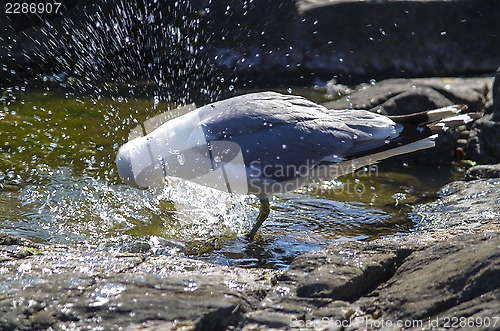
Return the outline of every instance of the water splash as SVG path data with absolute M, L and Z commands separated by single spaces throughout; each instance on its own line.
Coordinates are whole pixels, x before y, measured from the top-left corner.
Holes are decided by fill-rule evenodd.
M 31 220 L 31 231 L 44 233 L 45 238 L 39 238 L 45 242 L 55 242 L 73 244 L 84 241 L 91 244 L 108 246 L 132 242 L 142 237 L 145 240 L 154 235 L 177 241 L 186 241 L 196 238 L 206 238 L 215 234 L 243 234 L 248 224 L 245 215 L 252 212 L 246 198 L 229 195 L 195 184 L 175 179 L 169 179 L 163 188 L 151 189 L 142 191 L 122 185 L 114 185 L 92 178 L 84 178 L 73 175 L 69 168 L 59 168 L 51 176 L 49 185 L 29 185 L 19 193 L 25 217 Z M 21 232 L 23 227 L 18 224 L 17 229 Z
M 7 66 L 20 66 L 24 63 L 35 63 L 44 82 L 49 82 L 79 91 L 101 95 L 107 91 L 133 96 L 146 92 L 158 96 L 163 100 L 184 102 L 203 99 L 211 100 L 217 97 L 218 92 L 211 79 L 212 66 L 207 63 L 208 59 L 204 54 L 204 45 L 208 38 L 204 29 L 200 27 L 200 17 L 189 0 L 169 1 L 119 1 L 113 2 L 99 1 L 95 3 L 80 3 L 75 6 L 63 5 L 65 14 L 55 19 L 44 21 L 29 33 L 23 31 L 15 32 L 3 41 L 10 44 L 5 47 L 15 53 L 19 45 L 27 45 L 27 50 L 23 52 L 24 59 L 18 58 L 19 54 L 12 54 L 17 60 Z M 12 74 L 8 80 L 14 80 L 24 75 Z M 14 41 L 16 35 L 20 35 L 22 40 Z M 29 75 L 37 73 L 30 70 Z

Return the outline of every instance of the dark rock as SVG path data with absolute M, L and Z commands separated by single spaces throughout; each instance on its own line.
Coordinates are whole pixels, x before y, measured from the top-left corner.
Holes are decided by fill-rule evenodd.
M 498 274 L 500 270 L 500 233 L 485 233 L 474 235 L 466 234 L 458 237 L 451 241 L 444 241 L 410 255 L 399 268 L 391 279 L 376 290 L 377 296 L 374 300 L 366 300 L 382 311 L 384 316 L 394 319 L 425 319 L 444 312 L 457 305 L 480 297 L 485 294 L 500 289 L 500 278 Z
M 492 109 L 493 115 L 492 121 L 500 121 L 500 68 L 499 68 L 496 73 L 492 91 L 493 99 L 493 105 Z
M 297 315 L 288 313 L 272 312 L 258 311 L 250 312 L 245 315 L 242 324 L 245 326 L 240 330 L 274 330 L 293 329 L 294 325 L 294 322 L 298 320 Z
M 491 103 L 492 115 L 486 116 L 476 122 L 472 128 L 467 148 L 467 157 L 482 164 L 500 163 L 500 68 L 496 74 L 492 90 L 493 103 Z
M 470 131 L 470 137 L 468 141 L 466 153 L 466 158 L 476 161 L 481 164 L 492 164 L 500 162 L 500 122 L 492 120 L 492 113 L 476 121 L 473 125 Z
M 157 257 L 129 254 L 116 255 L 95 251 L 82 252 L 62 247 L 43 247 L 38 255 L 1 262 L 0 282 L 7 285 L 1 289 L 0 312 L 0 329 L 28 329 L 57 327 L 118 329 L 132 325 L 140 325 L 144 322 L 160 327 L 184 325 L 200 330 L 218 330 L 237 325 L 242 315 L 256 305 L 266 291 L 270 288 L 273 271 L 222 267 L 192 260 L 173 257 Z
M 497 165 L 481 165 L 472 167 L 467 170 L 464 176 L 464 180 L 472 180 L 484 178 L 500 178 L 500 164 L 495 164 Z
M 14 191 L 20 189 L 23 185 L 24 183 L 20 175 L 16 174 L 15 172 L 11 170 L 12 171 L 8 171 L 5 173 L 1 171 L 0 172 L 0 190 L 5 190 Z
M 353 93 L 338 100 L 333 101 L 323 104 L 329 109 L 364 109 L 387 115 L 397 115 L 408 114 L 447 106 L 455 104 L 466 104 L 471 112 L 481 112 L 485 107 L 487 92 L 492 89 L 493 79 L 489 78 L 434 78 L 412 79 L 389 79 L 371 85 L 363 84 L 356 88 Z
M 316 73 L 320 67 L 325 73 L 333 72 L 339 75 L 352 76 L 366 76 L 373 78 L 377 75 L 388 75 L 384 77 L 417 75 L 424 76 L 453 76 L 460 72 L 492 72 L 498 68 L 498 59 L 493 55 L 487 58 L 478 49 L 493 47 L 499 48 L 498 32 L 500 27 L 497 19 L 500 8 L 500 4 L 494 0 L 466 1 L 357 1 L 297 0 L 297 9 L 305 21 L 302 39 L 308 46 L 301 66 Z

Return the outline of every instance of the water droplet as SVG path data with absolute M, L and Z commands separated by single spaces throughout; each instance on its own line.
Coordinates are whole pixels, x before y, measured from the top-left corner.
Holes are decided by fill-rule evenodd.
M 180 165 L 184 165 L 185 163 L 185 159 L 184 154 L 180 154 L 178 155 L 177 156 L 177 161 L 178 161 Z
M 187 291 L 192 292 L 197 290 L 199 286 L 197 283 L 191 280 L 187 281 L 185 279 L 184 283 L 186 284 L 186 287 L 184 287 L 184 291 Z
M 233 91 L 234 89 L 234 85 L 229 85 L 229 89 L 228 87 L 229 91 Z

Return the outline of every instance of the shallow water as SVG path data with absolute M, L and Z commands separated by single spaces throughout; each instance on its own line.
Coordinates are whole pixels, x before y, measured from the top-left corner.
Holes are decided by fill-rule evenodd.
M 23 236 L 46 244 L 96 245 L 102 249 L 163 254 L 182 254 L 221 264 L 286 268 L 294 257 L 308 250 L 321 248 L 324 244 L 337 240 L 366 240 L 409 232 L 415 227 L 419 217 L 414 214 L 408 217 L 412 205 L 435 199 L 438 188 L 457 177 L 451 168 L 420 167 L 392 164 L 382 164 L 333 181 L 315 185 L 275 197 L 271 202 L 272 210 L 256 241 L 250 242 L 244 236 L 258 213 L 258 202 L 252 197 L 234 196 L 184 181 L 169 178 L 164 187 L 139 191 L 122 184 L 117 175 L 114 162 L 119 146 L 126 142 L 129 131 L 148 118 L 177 106 L 152 98 L 90 97 L 47 90 L 26 92 L 22 89 L 3 90 L 0 108 L 0 172 L 12 168 L 26 181 L 21 189 L 0 189 L 0 231 Z

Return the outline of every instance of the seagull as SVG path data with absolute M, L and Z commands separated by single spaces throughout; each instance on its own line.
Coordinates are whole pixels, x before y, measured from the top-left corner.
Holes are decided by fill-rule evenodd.
M 166 122 L 146 135 L 134 138 L 120 148 L 116 160 L 119 175 L 126 184 L 138 188 L 146 188 L 161 185 L 168 176 L 177 177 L 231 193 L 257 196 L 261 203 L 258 216 L 248 235 L 252 241 L 270 211 L 269 196 L 293 190 L 313 182 L 331 180 L 393 156 L 433 147 L 437 134 L 470 122 L 479 117 L 477 113 L 461 114 L 467 107 L 461 104 L 402 116 L 386 116 L 364 110 L 332 110 L 299 96 L 268 92 L 257 92 L 234 97 L 203 106 Z

